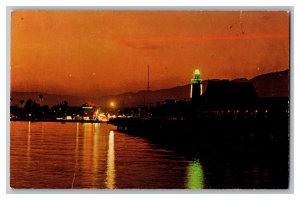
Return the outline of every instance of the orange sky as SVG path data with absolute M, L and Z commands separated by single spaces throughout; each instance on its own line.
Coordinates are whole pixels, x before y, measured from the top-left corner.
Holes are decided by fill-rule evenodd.
M 289 68 L 289 14 L 284 11 L 266 11 L 262 12 L 244 11 L 223 12 L 207 11 L 47 11 L 13 11 L 11 21 L 11 91 L 21 91 L 42 92 L 62 94 L 100 96 L 125 92 L 143 90 L 147 88 L 147 65 L 150 64 L 150 86 L 152 90 L 182 85 L 189 83 L 194 69 L 199 68 L 202 74 L 203 79 L 231 79 L 244 77 L 251 78 L 259 74 L 283 70 Z

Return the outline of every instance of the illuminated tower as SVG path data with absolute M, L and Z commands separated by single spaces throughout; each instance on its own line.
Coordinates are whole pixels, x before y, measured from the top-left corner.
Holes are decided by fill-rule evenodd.
M 196 69 L 193 74 L 193 79 L 191 79 L 191 84 L 190 99 L 191 97 L 193 102 L 197 100 L 197 98 L 198 100 L 201 94 L 202 96 L 202 80 L 200 78 L 200 71 L 197 69 Z

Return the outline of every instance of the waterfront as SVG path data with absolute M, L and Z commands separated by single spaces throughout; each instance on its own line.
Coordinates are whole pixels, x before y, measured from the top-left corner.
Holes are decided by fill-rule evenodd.
M 261 152 L 246 156 L 240 155 L 238 148 L 236 155 L 221 154 L 219 150 L 215 155 L 215 149 L 209 149 L 209 145 L 198 144 L 200 153 L 198 151 L 197 156 L 184 154 L 185 152 L 166 147 L 158 142 L 150 141 L 142 137 L 134 136 L 116 131 L 116 127 L 111 125 L 99 123 L 72 123 L 50 122 L 10 122 L 10 187 L 15 188 L 60 188 L 64 189 L 75 188 L 139 189 L 157 189 L 161 188 L 168 189 L 183 189 L 188 188 L 193 189 L 212 188 L 222 189 L 229 188 L 233 189 L 240 188 L 274 189 L 279 188 L 284 189 L 288 187 L 288 156 L 285 151 L 281 154 L 275 152 L 258 156 Z
M 177 156 L 171 151 L 160 149 L 153 145 L 147 143 L 145 139 L 129 136 L 125 134 L 112 131 L 114 127 L 106 124 L 94 123 L 77 123 L 11 122 L 11 187 L 16 188 L 123 188 L 185 188 L 186 168 L 189 164 L 188 160 Z

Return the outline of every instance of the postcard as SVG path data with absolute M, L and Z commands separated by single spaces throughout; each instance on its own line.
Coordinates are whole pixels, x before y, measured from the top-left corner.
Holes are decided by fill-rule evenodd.
M 290 185 L 290 89 L 290 10 L 284 10 L 115 10 L 15 10 L 11 12 L 10 93 L 10 187 L 14 189 L 184 189 L 190 191 L 208 189 L 289 189 Z

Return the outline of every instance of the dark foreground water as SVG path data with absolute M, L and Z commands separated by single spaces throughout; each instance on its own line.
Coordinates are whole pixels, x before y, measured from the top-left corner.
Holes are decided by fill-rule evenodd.
M 269 188 L 274 189 L 279 188 L 284 189 L 288 187 L 288 155 L 280 155 L 276 152 L 261 156 L 257 154 L 248 156 L 223 154 L 219 152 L 215 153 L 207 147 L 203 148 L 199 145 L 200 153 L 195 157 L 187 155 L 182 151 L 176 151 L 151 142 L 143 138 L 115 131 L 116 127 L 107 124 L 39 122 L 10 122 L 10 187 L 15 188 L 104 188 L 112 189 L 117 188 L 151 189 L 161 188 L 174 189 L 231 188 L 253 188 L 262 189 Z

